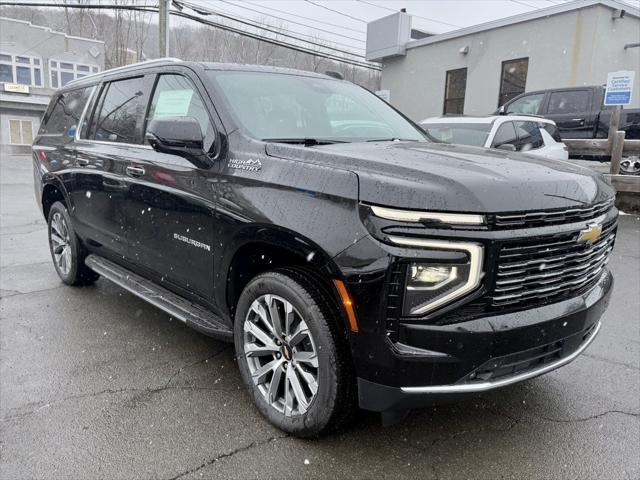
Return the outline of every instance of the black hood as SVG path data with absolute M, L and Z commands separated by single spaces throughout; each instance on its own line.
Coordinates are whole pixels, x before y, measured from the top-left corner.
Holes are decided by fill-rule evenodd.
M 587 205 L 606 200 L 614 195 L 614 191 L 601 174 L 566 162 L 541 159 L 528 155 L 464 146 L 415 142 L 374 142 L 341 144 L 311 147 L 270 143 L 266 148 L 267 154 L 275 157 L 304 160 L 354 172 L 359 177 L 359 199 L 365 202 L 402 208 L 441 211 L 491 213 L 514 211 L 541 210 Z

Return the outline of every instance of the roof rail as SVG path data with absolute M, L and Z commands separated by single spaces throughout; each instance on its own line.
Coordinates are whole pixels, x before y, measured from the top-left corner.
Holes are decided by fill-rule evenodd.
M 111 73 L 125 70 L 140 66 L 151 65 L 155 63 L 167 62 L 179 62 L 183 61 L 177 58 L 169 57 L 154 59 L 116 67 L 106 70 L 89 75 L 70 81 L 64 86 L 72 85 L 78 82 L 83 81 L 86 79 Z

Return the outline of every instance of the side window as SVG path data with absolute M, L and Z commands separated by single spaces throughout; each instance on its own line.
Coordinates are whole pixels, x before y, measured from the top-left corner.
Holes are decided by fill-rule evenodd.
M 53 107 L 43 120 L 39 134 L 54 135 L 64 135 L 71 138 L 75 136 L 76 130 L 78 128 L 81 115 L 89 98 L 92 87 L 88 87 L 63 93 L 58 96 L 54 101 L 55 102 Z
M 164 117 L 193 117 L 199 123 L 205 143 L 205 152 L 209 149 L 214 139 L 214 130 L 206 106 L 190 80 L 180 74 L 163 74 L 158 79 L 146 120 L 147 127 L 153 119 Z
M 533 122 L 528 122 L 516 122 L 516 130 L 518 134 L 518 143 L 517 150 L 524 152 L 540 148 L 544 146 L 544 141 L 537 123 Z
M 496 148 L 502 145 L 509 144 L 516 146 L 517 144 L 517 135 L 514 127 L 513 122 L 504 122 L 497 130 L 492 143 L 492 148 Z
M 527 95 L 522 97 L 508 105 L 506 109 L 506 113 L 515 113 L 529 115 L 533 114 L 534 115 L 538 113 L 541 104 L 545 94 L 533 94 L 531 95 Z
M 103 89 L 101 98 L 94 116 L 89 138 L 97 140 L 124 143 L 139 143 L 137 136 L 139 121 L 144 106 L 144 77 L 138 77 L 129 79 L 110 82 Z
M 570 114 L 584 112 L 589 110 L 590 91 L 586 90 L 572 90 L 570 91 L 561 91 L 551 93 L 548 109 L 548 114 Z
M 554 141 L 558 142 L 562 142 L 561 136 L 558 129 L 556 125 L 555 125 L 547 123 L 543 124 L 544 128 L 554 140 Z

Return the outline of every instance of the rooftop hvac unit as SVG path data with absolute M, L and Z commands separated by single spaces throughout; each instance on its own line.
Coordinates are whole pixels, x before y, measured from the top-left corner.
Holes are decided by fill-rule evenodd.
M 406 45 L 411 40 L 411 15 L 404 12 L 399 12 L 374 21 L 367 24 L 366 59 L 369 61 L 380 61 L 387 57 L 400 56 L 405 55 Z

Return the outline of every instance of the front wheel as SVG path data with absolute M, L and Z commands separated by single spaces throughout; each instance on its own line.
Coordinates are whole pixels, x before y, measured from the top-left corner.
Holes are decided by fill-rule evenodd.
M 345 340 L 338 329 L 339 314 L 322 287 L 297 271 L 282 270 L 261 274 L 251 281 L 243 291 L 237 306 L 234 335 L 236 355 L 243 380 L 260 412 L 274 425 L 287 432 L 300 437 L 317 436 L 339 427 L 350 417 L 355 405 L 355 385 Z
M 64 204 L 56 201 L 51 207 L 48 218 L 48 235 L 50 250 L 55 269 L 63 282 L 69 285 L 87 285 L 93 283 L 99 276 L 84 264 L 86 254 L 73 228 L 69 214 Z

